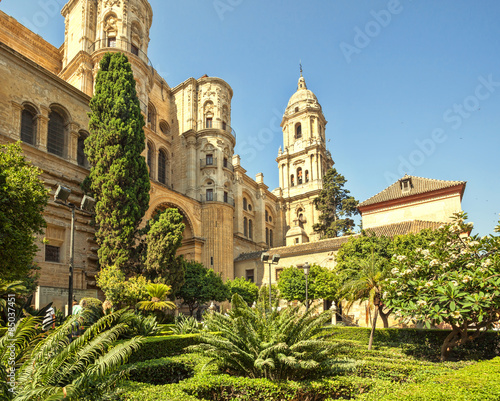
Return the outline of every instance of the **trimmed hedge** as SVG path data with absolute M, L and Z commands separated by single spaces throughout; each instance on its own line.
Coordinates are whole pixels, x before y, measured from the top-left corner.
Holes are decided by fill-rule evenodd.
M 221 401 L 241 400 L 246 401 L 274 401 L 278 400 L 295 401 L 311 400 L 320 401 L 329 401 L 340 398 L 349 399 L 356 395 L 367 391 L 373 384 L 373 380 L 354 377 L 340 377 L 335 379 L 312 382 L 275 382 L 265 379 L 253 379 L 223 375 L 200 375 L 177 384 L 161 386 L 146 385 L 129 382 L 121 388 L 120 400 L 127 401 L 196 401 L 200 400 Z
M 194 364 L 191 366 L 185 363 L 174 361 L 169 358 L 161 358 L 159 359 L 151 360 L 137 363 L 134 367 L 130 374 L 130 380 L 138 382 L 154 384 L 158 385 L 165 384 L 177 383 L 182 380 L 193 377 L 194 373 Z
M 374 346 L 399 346 L 407 355 L 430 357 L 434 359 L 439 357 L 441 345 L 451 330 L 415 329 L 406 328 L 402 329 L 393 328 L 385 329 L 382 328 L 375 331 L 374 342 Z M 452 358 L 469 359 L 489 359 L 500 355 L 500 332 L 496 331 L 488 331 L 481 337 L 460 347 L 456 347 L 451 355 Z M 371 328 L 336 326 L 332 326 L 327 329 L 327 332 L 333 334 L 333 339 L 338 340 L 348 340 L 362 342 L 368 344 Z
M 435 376 L 421 383 L 411 383 L 400 386 L 387 382 L 383 384 L 379 383 L 375 389 L 369 393 L 359 396 L 357 400 L 374 401 L 382 400 L 385 401 L 447 401 L 451 400 L 456 401 L 495 401 L 500 399 L 500 358 L 496 358 L 492 360 L 480 362 L 471 366 L 452 372 Z
M 200 335 L 198 334 L 191 334 L 187 335 L 178 335 L 154 336 L 146 338 L 140 349 L 134 352 L 131 356 L 129 360 L 130 363 L 141 362 L 148 360 L 161 358 L 179 354 L 187 347 L 193 345 L 198 344 Z

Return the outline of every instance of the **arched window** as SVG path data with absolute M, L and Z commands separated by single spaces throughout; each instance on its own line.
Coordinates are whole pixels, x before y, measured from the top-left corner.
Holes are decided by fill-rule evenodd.
M 297 170 L 297 183 L 298 185 L 302 184 L 303 180 L 302 175 L 302 168 L 299 167 Z
M 52 111 L 49 115 L 48 131 L 47 142 L 47 150 L 48 152 L 62 157 L 64 155 L 66 130 L 65 127 L 65 120 L 63 116 L 56 111 Z
M 297 123 L 295 127 L 295 138 L 298 139 L 302 137 L 301 123 Z
M 295 184 L 294 176 L 292 173 L 291 178 L 291 186 L 293 187 Z
M 244 196 L 243 201 L 243 210 L 247 210 L 248 209 L 248 205 L 247 200 Z
M 269 235 L 269 245 L 272 249 L 273 245 L 273 230 L 270 230 Z
M 268 222 L 269 220 L 269 214 L 267 210 L 265 210 L 265 221 Z
M 154 179 L 153 167 L 153 158 L 154 152 L 153 145 L 149 142 L 148 141 L 147 150 L 147 164 L 149 168 L 149 177 L 152 179 Z
M 165 121 L 161 121 L 159 126 L 160 128 L 161 133 L 166 136 L 170 135 L 170 129 L 169 125 Z
M 37 114 L 36 110 L 32 107 L 27 104 L 22 111 L 21 120 L 21 140 L 26 143 L 33 145 L 37 144 L 36 143 L 37 119 Z
M 79 133 L 77 145 L 77 161 L 78 165 L 84 167 L 88 167 L 89 165 L 85 152 L 85 141 L 88 136 L 88 134 L 82 131 L 79 132 Z
M 307 169 L 305 172 L 305 181 L 306 183 L 309 182 L 309 172 Z
M 243 222 L 243 226 L 244 236 L 247 237 L 248 235 L 247 219 L 248 218 L 244 217 Z
M 266 244 L 269 245 L 269 230 L 266 226 L 265 232 L 266 238 Z
M 147 121 L 150 128 L 151 129 L 156 132 L 156 110 L 153 104 L 150 102 L 148 105 L 148 116 Z
M 166 153 L 162 150 L 161 149 L 158 155 L 158 181 L 163 184 L 167 184 L 167 158 Z
M 250 218 L 248 222 L 248 226 L 249 238 L 252 239 L 253 239 L 253 223 L 251 219 Z

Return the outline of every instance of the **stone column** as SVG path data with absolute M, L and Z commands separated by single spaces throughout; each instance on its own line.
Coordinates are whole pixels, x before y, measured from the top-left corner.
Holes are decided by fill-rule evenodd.
M 69 161 L 74 164 L 77 164 L 77 154 L 78 138 L 79 136 L 78 131 L 79 127 L 77 124 L 71 123 L 68 126 L 69 135 L 68 136 L 68 144 L 67 148 L 68 156 Z
M 13 101 L 11 102 L 12 106 L 12 138 L 16 140 L 20 140 L 21 136 L 20 137 L 21 125 L 21 116 L 23 108 L 22 104 Z
M 38 119 L 39 124 L 38 125 L 38 133 L 37 137 L 38 145 L 39 149 L 46 152 L 47 150 L 47 142 L 48 128 L 50 109 L 41 105 L 40 110 L 41 112 Z
M 198 161 L 196 157 L 196 138 L 193 136 L 191 136 L 186 139 L 187 153 L 187 167 L 186 165 L 187 173 L 187 196 L 194 198 L 197 200 L 196 195 L 196 172 L 198 167 Z

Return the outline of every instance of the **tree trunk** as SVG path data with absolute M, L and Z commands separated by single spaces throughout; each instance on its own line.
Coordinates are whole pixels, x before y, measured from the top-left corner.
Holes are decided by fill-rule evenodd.
M 368 350 L 371 350 L 374 336 L 377 321 L 378 313 L 378 307 L 375 308 L 375 314 L 373 322 L 368 346 Z
M 441 352 L 440 361 L 442 362 L 447 360 L 450 352 L 453 348 L 455 346 L 459 343 L 461 338 L 460 329 L 458 328 L 453 328 L 452 332 L 446 337 L 441 348 Z
M 388 321 L 388 317 L 392 311 L 392 309 L 391 309 L 386 313 L 383 312 L 384 305 L 380 305 L 378 308 L 379 310 L 379 314 L 383 322 L 384 329 L 389 327 Z

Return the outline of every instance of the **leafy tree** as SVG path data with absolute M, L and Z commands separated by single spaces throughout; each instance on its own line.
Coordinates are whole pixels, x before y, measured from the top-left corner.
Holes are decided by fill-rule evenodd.
M 227 280 L 226 284 L 231 294 L 231 296 L 236 293 L 240 295 L 249 306 L 252 306 L 254 302 L 256 302 L 258 298 L 259 289 L 255 283 L 242 277 L 238 277 L 233 280 Z
M 368 349 L 371 350 L 378 315 L 383 308 L 381 301 L 382 295 L 382 287 L 386 272 L 383 265 L 385 261 L 379 257 L 373 252 L 368 259 L 360 259 L 353 262 L 353 268 L 344 270 L 348 278 L 343 285 L 343 291 L 348 297 L 348 309 L 354 302 L 368 300 L 370 304 L 374 306 L 375 312 L 369 342 Z
M 181 245 L 185 226 L 182 222 L 183 218 L 177 209 L 170 208 L 156 215 L 152 222 L 148 222 L 148 226 L 146 238 L 147 250 L 142 273 L 151 280 L 159 279 L 171 286 L 172 297 L 179 291 L 184 282 L 184 271 L 185 269 L 182 256 L 176 256 L 176 252 Z
M 354 220 L 350 218 L 358 213 L 357 208 L 358 202 L 354 197 L 349 195 L 350 191 L 343 187 L 347 181 L 335 168 L 331 168 L 327 172 L 323 179 L 323 188 L 314 202 L 316 209 L 320 211 L 319 222 L 313 226 L 314 231 L 319 232 L 323 238 L 331 238 L 352 233 L 353 229 L 355 225 Z
M 89 101 L 91 109 L 89 127 L 91 134 L 85 141 L 85 151 L 91 166 L 90 175 L 90 189 L 97 202 L 95 210 L 96 237 L 99 247 L 98 254 L 101 267 L 115 265 L 121 268 L 128 267 L 133 257 L 138 227 L 148 207 L 150 183 L 146 161 L 141 154 L 145 148 L 144 119 L 141 113 L 139 101 L 136 94 L 135 83 L 131 67 L 126 56 L 121 53 L 107 53 L 102 58 L 96 80 L 94 97 Z
M 386 293 L 383 300 L 405 318 L 425 323 L 426 327 L 444 323 L 449 324 L 453 329 L 444 341 L 441 348 L 441 360 L 446 360 L 453 347 L 462 345 L 477 338 L 496 321 L 500 319 L 500 237 L 491 235 L 483 238 L 476 236 L 468 237 L 466 233 L 471 232 L 472 224 L 466 222 L 466 213 L 454 214 L 453 223 L 442 227 L 435 234 L 435 241 L 429 242 L 425 248 L 400 248 L 399 253 L 392 258 L 391 277 L 387 278 Z M 500 231 L 500 222 L 496 229 Z
M 17 324 L 14 331 L 0 338 L 0 371 L 3 394 L 2 399 L 19 401 L 54 400 L 63 399 L 88 401 L 101 400 L 106 393 L 116 386 L 117 382 L 125 378 L 129 370 L 121 367 L 127 360 L 133 351 L 137 350 L 144 340 L 140 337 L 118 342 L 120 336 L 130 331 L 129 324 L 134 318 L 134 314 L 123 310 L 105 316 L 94 322 L 90 309 L 85 311 L 80 315 L 71 317 L 62 325 L 42 337 L 36 327 L 43 318 L 29 317 L 21 319 Z M 15 361 L 16 393 L 11 392 L 6 384 L 10 368 L 9 359 L 13 346 L 15 350 Z M 72 326 L 76 320 L 83 318 L 86 327 L 91 325 L 81 336 L 71 341 Z
M 280 311 L 267 312 L 263 304 L 251 309 L 237 293 L 232 296 L 232 308 L 226 315 L 218 313 L 207 314 L 205 320 L 208 330 L 217 333 L 201 332 L 200 344 L 190 347 L 189 351 L 200 352 L 212 359 L 212 363 L 219 365 L 223 370 L 233 374 L 253 378 L 266 378 L 274 381 L 311 379 L 312 377 L 327 374 L 332 367 L 339 364 L 334 358 L 335 346 L 332 342 L 320 337 L 324 325 L 331 317 L 329 311 L 313 317 L 313 309 L 304 314 L 298 314 L 298 308 L 285 308 Z
M 115 307 L 129 307 L 133 308 L 138 302 L 149 297 L 147 286 L 150 282 L 143 276 L 139 275 L 126 279 L 125 273 L 116 266 L 109 266 L 101 269 L 97 277 L 97 284 L 105 294 L 107 300 Z
M 339 250 L 336 256 L 336 268 L 341 278 L 342 283 L 341 298 L 345 298 L 349 300 L 351 306 L 353 302 L 369 299 L 369 292 L 356 290 L 353 294 L 352 284 L 361 278 L 369 273 L 369 266 L 376 260 L 378 272 L 373 272 L 369 274 L 373 275 L 376 273 L 381 276 L 385 275 L 388 270 L 394 249 L 394 244 L 392 238 L 385 236 L 377 236 L 372 232 L 363 230 L 359 236 L 351 237 L 348 242 L 344 243 Z M 385 328 L 389 327 L 388 318 L 392 311 L 386 308 L 384 302 L 380 301 L 378 305 L 378 314 L 381 318 Z M 382 292 L 384 283 L 378 283 Z
M 308 301 L 311 302 L 317 299 L 338 300 L 338 289 L 339 282 L 336 274 L 325 267 L 314 264 L 310 267 L 308 279 Z M 278 282 L 278 286 L 281 297 L 288 301 L 292 301 L 296 300 L 304 303 L 306 299 L 306 284 L 305 275 L 303 269 L 292 266 L 283 270 L 280 275 Z
M 169 309 L 176 309 L 176 305 L 172 302 L 167 300 L 167 297 L 171 290 L 170 286 L 160 283 L 154 284 L 148 284 L 146 288 L 151 299 L 150 301 L 140 301 L 137 305 L 139 309 L 147 311 L 163 311 Z
M 210 301 L 223 302 L 229 298 L 229 292 L 227 286 L 223 283 L 222 278 L 211 269 L 207 269 L 200 263 L 193 261 L 186 262 L 185 281 L 178 294 L 179 297 L 183 299 L 183 304 L 187 305 L 191 317 L 196 309 Z
M 48 200 L 48 192 L 40 178 L 41 170 L 26 161 L 23 155 L 20 143 L 5 145 L 0 145 L 0 277 L 5 280 L 12 281 L 25 279 L 33 273 L 33 259 L 38 249 L 36 235 L 44 233 L 45 221 L 42 214 Z
M 258 299 L 257 303 L 261 305 L 265 308 L 267 308 L 269 304 L 269 285 L 267 284 L 262 284 L 260 288 L 259 289 L 258 295 Z M 278 303 L 280 296 L 279 290 L 277 284 L 272 284 L 271 287 L 271 291 L 272 303 L 274 304 L 278 304 Z

